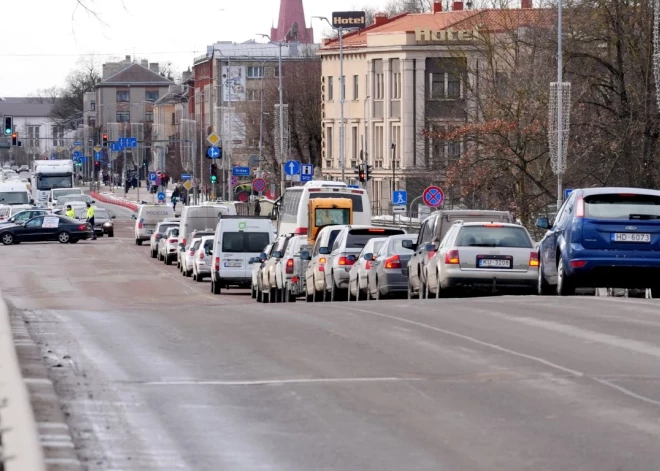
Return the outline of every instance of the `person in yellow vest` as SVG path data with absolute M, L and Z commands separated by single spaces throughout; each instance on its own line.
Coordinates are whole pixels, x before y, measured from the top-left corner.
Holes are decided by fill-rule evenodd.
M 95 213 L 94 209 L 89 202 L 88 204 L 87 202 L 87 221 L 90 225 L 91 223 L 93 235 L 92 240 L 96 240 L 97 239 L 96 234 L 94 230 L 95 217 Z
M 70 218 L 75 219 L 75 210 L 73 210 L 71 205 L 67 205 L 67 209 L 65 215 Z

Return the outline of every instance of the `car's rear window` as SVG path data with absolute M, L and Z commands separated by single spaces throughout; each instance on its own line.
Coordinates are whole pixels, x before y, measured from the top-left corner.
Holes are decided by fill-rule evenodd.
M 378 237 L 388 237 L 388 236 L 401 234 L 404 232 L 399 229 L 350 229 L 346 241 L 346 248 L 358 248 L 362 249 L 370 239 Z
M 599 195 L 591 195 L 584 198 L 585 208 L 585 217 L 592 219 L 627 219 L 660 218 L 660 196 L 653 195 L 633 194 L 601 194 Z
M 167 229 L 178 226 L 178 224 L 169 224 L 165 225 L 161 224 L 158 228 L 158 233 L 163 234 L 167 231 Z
M 388 249 L 388 253 L 404 255 L 405 254 L 412 254 L 413 250 L 406 248 L 402 246 L 404 240 L 409 240 L 414 243 L 417 240 L 412 238 L 410 239 L 395 239 L 391 240 Z
M 270 243 L 270 236 L 268 232 L 224 232 L 222 235 L 222 252 L 237 253 L 259 253 Z
M 460 247 L 502 247 L 525 248 L 533 248 L 532 241 L 524 229 L 519 227 L 493 225 L 491 226 L 466 226 L 461 228 L 458 234 L 456 245 Z

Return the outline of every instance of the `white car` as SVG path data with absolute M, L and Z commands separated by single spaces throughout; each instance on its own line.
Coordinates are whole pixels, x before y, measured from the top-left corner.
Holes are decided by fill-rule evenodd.
M 159 242 L 165 234 L 166 230 L 171 228 L 175 228 L 179 227 L 179 224 L 174 222 L 161 222 L 156 225 L 150 238 L 150 253 L 152 258 L 158 257 L 159 246 Z
M 269 302 L 278 302 L 282 301 L 282 291 L 278 289 L 276 281 L 276 272 L 279 262 L 283 256 L 286 246 L 292 235 L 282 235 L 276 239 L 274 246 L 260 273 L 261 279 L 261 290 L 267 294 Z
M 201 237 L 197 249 L 194 254 L 193 261 L 193 279 L 198 282 L 202 281 L 204 277 L 210 277 L 213 261 L 213 249 L 214 235 Z
M 171 265 L 176 258 L 176 253 L 178 249 L 178 243 L 179 227 L 170 227 L 166 231 L 159 241 L 158 250 L 158 259 L 167 265 Z
M 206 231 L 196 230 L 191 233 L 185 245 L 183 245 L 180 241 L 179 246 L 178 260 L 179 258 L 179 269 L 183 276 L 189 277 L 193 275 L 193 262 L 195 253 L 198 247 L 193 247 L 193 243 L 205 236 L 210 236 L 214 235 L 214 231 Z M 179 240 L 183 240 L 180 236 Z
M 373 262 L 375 255 L 388 238 L 373 238 L 368 241 L 349 272 L 349 301 L 353 298 L 359 301 L 362 296 L 367 300 L 367 273 L 371 268 L 371 262 Z M 370 259 L 365 258 L 365 255 L 371 255 Z
M 307 235 L 293 236 L 288 241 L 283 256 L 279 259 L 275 269 L 276 285 L 278 292 L 282 293 L 280 298 L 285 302 L 295 302 L 297 297 L 303 295 L 305 271 L 307 267 L 307 261 L 301 259 L 301 252 L 305 250 L 311 253 L 312 246 L 307 244 Z
M 261 294 L 259 290 L 260 273 L 263 263 L 266 260 L 272 249 L 273 244 L 268 244 L 264 249 L 257 257 L 253 257 L 248 260 L 248 264 L 252 267 L 251 276 L 252 280 L 251 285 L 251 297 L 258 300 L 258 302 L 261 302 Z

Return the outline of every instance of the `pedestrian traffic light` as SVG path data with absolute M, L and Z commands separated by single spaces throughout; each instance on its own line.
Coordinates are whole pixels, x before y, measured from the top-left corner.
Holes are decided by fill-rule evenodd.
M 102 136 L 102 147 L 108 147 L 108 135 L 107 133 L 103 133 Z
M 11 145 L 14 146 L 18 146 L 18 134 L 17 132 L 13 132 L 11 135 Z
M 210 169 L 210 181 L 215 184 L 217 181 L 217 168 L 216 164 L 211 164 Z
M 4 135 L 8 135 L 12 134 L 13 130 L 13 116 L 4 116 Z

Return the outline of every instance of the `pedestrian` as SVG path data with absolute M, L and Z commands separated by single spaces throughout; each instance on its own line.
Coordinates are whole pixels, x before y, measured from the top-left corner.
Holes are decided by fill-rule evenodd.
M 71 205 L 67 205 L 66 211 L 65 215 L 70 218 L 75 219 L 75 210 L 73 210 Z
M 179 190 L 176 186 L 172 193 L 171 198 L 171 200 L 173 207 L 174 212 L 176 210 L 176 206 L 179 195 Z
M 254 209 L 254 215 L 256 216 L 260 216 L 261 210 L 260 203 L 258 199 L 255 200 Z
M 92 240 L 96 240 L 97 238 L 94 230 L 95 216 L 95 211 L 93 207 L 90 203 L 87 203 L 87 222 L 92 226 L 92 230 L 93 234 Z

